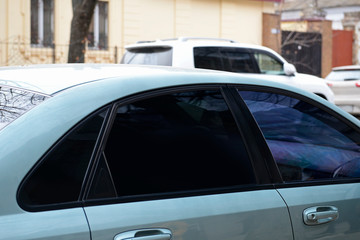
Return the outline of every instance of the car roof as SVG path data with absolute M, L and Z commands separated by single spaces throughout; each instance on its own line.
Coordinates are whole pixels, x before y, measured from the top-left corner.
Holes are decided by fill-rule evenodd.
M 272 49 L 264 46 L 252 44 L 245 43 L 241 43 L 230 39 L 216 38 L 192 37 L 179 37 L 181 38 L 167 39 L 158 40 L 150 41 L 139 41 L 134 44 L 126 45 L 125 48 L 127 50 L 135 49 L 156 47 L 165 48 L 171 48 L 176 49 L 177 47 L 180 52 L 182 51 L 181 47 L 185 45 L 189 47 L 231 47 L 248 49 L 257 50 L 268 52 L 273 54 L 283 62 L 287 62 L 283 57 Z
M 333 71 L 337 71 L 348 70 L 360 70 L 360 65 L 349 65 L 345 66 L 341 66 L 332 68 Z
M 194 84 L 242 84 L 275 87 L 301 93 L 308 96 L 309 93 L 298 88 L 269 80 L 266 80 L 266 76 L 261 77 L 253 75 L 220 71 L 199 69 L 179 68 L 163 66 L 139 65 L 117 64 L 46 64 L 44 65 L 35 65 L 12 67 L 4 67 L 0 68 L 0 86 L 7 86 L 24 89 L 31 91 L 48 95 L 54 95 L 66 89 L 92 82 L 103 82 L 97 86 L 102 86 L 108 82 L 111 86 L 115 80 L 117 86 L 121 85 L 123 94 L 127 93 L 125 88 L 130 84 L 137 91 L 144 91 L 166 87 Z
M 124 49 L 130 49 L 134 48 L 147 47 L 161 46 L 166 47 L 166 46 L 171 47 L 184 44 L 190 45 L 194 47 L 205 46 L 212 46 L 235 47 L 248 48 L 252 49 L 265 50 L 267 51 L 272 50 L 266 47 L 258 45 L 253 44 L 241 43 L 234 40 L 229 39 L 217 38 L 213 38 L 191 37 L 179 37 L 181 38 L 167 39 L 161 39 L 150 41 L 139 41 L 134 44 L 126 45 Z
M 19 123 L 38 118 L 39 112 L 45 112 L 50 119 L 53 119 L 46 113 L 51 109 L 56 112 L 60 107 L 64 112 L 66 108 L 69 119 L 65 121 L 68 125 L 60 124 L 58 127 L 63 135 L 63 131 L 82 119 L 90 113 L 112 102 L 140 93 L 167 88 L 178 87 L 190 85 L 202 85 L 206 84 L 219 85 L 227 84 L 268 87 L 292 92 L 317 101 L 337 112 L 347 114 L 324 99 L 310 92 L 285 84 L 268 80 L 266 78 L 255 75 L 208 70 L 196 69 L 185 69 L 163 66 L 116 64 L 52 64 L 48 65 L 37 65 L 21 67 L 10 67 L 0 68 L 0 86 L 7 85 L 39 92 L 54 96 L 20 117 L 15 122 Z M 1 130 L 1 134 L 13 134 L 12 131 L 17 126 L 14 122 Z
M 171 71 L 172 70 L 153 66 L 152 67 L 128 65 L 125 66 L 120 64 L 46 64 L 42 65 L 17 66 L 13 67 L 0 67 L 0 86 L 8 86 L 16 88 L 26 89 L 26 90 L 48 95 L 52 95 L 65 89 L 86 83 L 103 79 L 121 76 L 122 77 L 126 76 L 159 74 Z

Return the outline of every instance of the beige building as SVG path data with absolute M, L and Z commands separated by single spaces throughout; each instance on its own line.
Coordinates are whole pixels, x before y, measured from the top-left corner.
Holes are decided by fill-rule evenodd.
M 203 37 L 229 38 L 241 42 L 257 44 L 263 44 L 264 32 L 268 32 L 277 26 L 267 26 L 269 31 L 263 31 L 263 13 L 274 13 L 274 3 L 270 1 L 248 0 L 110 0 L 104 1 L 100 0 L 96 8 L 87 42 L 87 48 L 84 62 L 119 62 L 124 50 L 124 45 L 133 43 L 140 40 L 151 40 L 184 36 Z M 0 0 L 0 66 L 26 64 L 49 63 L 66 63 L 70 34 L 70 27 L 72 16 L 72 0 Z

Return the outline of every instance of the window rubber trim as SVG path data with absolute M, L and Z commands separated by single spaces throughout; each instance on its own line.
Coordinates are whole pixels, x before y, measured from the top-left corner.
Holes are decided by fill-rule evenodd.
M 360 178 L 336 178 L 332 179 L 322 179 L 307 181 L 286 182 L 278 184 L 274 184 L 275 189 L 282 189 L 291 188 L 319 186 L 327 185 L 331 185 L 350 184 L 355 184 L 360 183 Z
M 100 137 L 98 142 L 94 151 L 94 156 L 91 160 L 91 164 L 89 168 L 90 169 L 86 177 L 86 181 L 84 185 L 83 186 L 82 193 L 80 197 L 81 201 L 85 203 L 89 193 L 95 177 L 97 170 L 99 164 L 101 160 L 101 156 L 103 155 L 107 140 L 108 136 L 109 136 L 111 128 L 115 118 L 116 114 L 117 105 L 113 102 L 111 105 L 110 109 L 108 110 L 108 114 L 106 120 L 102 129 L 101 130 Z M 104 160 L 107 166 L 108 165 L 106 159 L 104 159 Z M 107 169 L 108 170 L 112 180 L 111 172 Z M 114 189 L 116 189 L 115 188 L 114 184 L 112 184 Z
M 87 192 L 87 190 L 91 185 L 92 181 L 92 176 L 96 170 L 101 154 L 100 148 L 103 146 L 104 136 L 109 126 L 109 120 L 111 117 L 112 112 L 114 107 L 113 104 L 111 104 L 107 106 L 106 117 L 105 115 L 104 120 L 99 132 L 97 140 L 93 149 L 93 152 L 91 157 L 89 163 L 87 170 L 85 174 L 81 190 L 79 196 L 79 201 L 83 201 L 84 197 L 84 196 Z
M 101 139 L 101 146 L 97 149 L 96 158 L 93 163 L 92 169 L 88 179 L 87 184 L 82 196 L 83 197 L 82 201 L 84 206 L 107 205 L 105 204 L 123 203 L 173 198 L 197 196 L 230 193 L 233 193 L 247 191 L 271 189 L 275 189 L 274 188 L 270 181 L 262 181 L 260 186 L 258 180 L 256 183 L 247 185 L 238 185 L 227 187 L 205 189 L 162 193 L 117 197 L 102 199 L 87 199 L 92 182 L 95 177 L 96 168 L 100 159 L 101 154 L 104 152 L 108 136 L 109 136 L 112 126 L 116 116 L 117 107 L 137 101 L 163 95 L 168 94 L 186 91 L 199 90 L 218 90 L 223 96 L 224 100 L 229 107 L 229 111 L 233 114 L 232 110 L 227 99 L 226 93 L 221 90 L 226 87 L 226 84 L 218 83 L 214 84 L 207 84 L 187 85 L 177 86 L 169 88 L 159 89 L 136 94 L 113 102 L 112 109 L 102 136 Z M 257 174 L 254 166 L 253 169 L 255 179 L 262 174 Z M 246 139 L 242 134 L 241 136 L 245 145 Z M 249 158 L 252 159 L 252 153 L 248 151 Z M 266 172 L 265 176 L 269 176 L 268 172 Z M 234 116 L 234 121 L 237 121 Z
M 213 195 L 238 193 L 265 190 L 274 190 L 274 184 L 269 184 L 259 185 L 253 184 L 255 185 L 242 185 L 227 187 L 198 190 L 180 191 L 163 193 L 149 194 L 117 197 L 100 199 L 91 199 L 83 201 L 83 207 L 87 207 L 104 205 L 115 204 L 131 203 L 144 201 L 163 200 L 169 199 L 180 198 L 196 197 Z
M 272 93 L 279 94 L 297 99 L 312 105 L 320 109 L 346 124 L 348 127 L 360 134 L 360 127 L 353 122 L 332 109 L 310 98 L 295 92 L 289 91 L 284 89 L 280 89 L 269 86 L 265 86 L 237 84 L 228 84 L 232 87 L 241 91 L 252 91 Z M 360 183 L 360 178 L 340 178 L 336 179 L 320 179 L 312 181 L 304 181 L 290 182 L 278 181 L 274 182 L 274 186 L 276 189 L 281 188 L 299 187 L 316 186 L 322 185 L 341 184 Z M 274 164 L 281 179 L 281 174 L 274 159 L 270 150 L 269 149 L 273 161 L 268 163 Z M 276 174 L 274 167 L 272 173 Z M 267 144 L 265 139 L 263 136 L 266 146 Z M 250 111 L 248 112 L 252 115 Z M 257 128 L 261 131 L 259 127 Z
M 252 114 L 248 108 L 246 104 L 238 92 L 236 87 L 228 86 L 229 87 L 221 89 L 225 92 L 225 94 L 228 98 L 228 103 L 230 108 L 233 113 L 237 123 L 240 131 L 242 135 L 249 153 L 252 158 L 252 162 L 254 170 L 258 184 L 264 184 L 279 183 L 283 182 L 280 172 L 276 164 L 271 152 L 261 131 L 257 123 Z
M 100 143 L 98 143 L 105 124 L 107 123 L 107 119 L 109 116 L 109 104 L 108 104 L 94 111 L 81 120 L 77 123 L 55 142 L 34 165 L 25 176 L 20 183 L 16 193 L 16 200 L 19 207 L 26 211 L 31 212 L 36 212 L 52 210 L 57 210 L 71 208 L 80 207 L 84 206 L 81 200 L 84 185 L 87 181 L 87 176 L 89 173 L 90 168 L 93 164 L 93 159 L 96 152 L 96 146 Z M 81 188 L 79 194 L 78 199 L 75 201 L 62 203 L 58 203 L 38 205 L 32 205 L 24 204 L 21 200 L 21 192 L 24 185 L 32 175 L 41 165 L 47 157 L 47 156 L 51 154 L 54 149 L 61 145 L 64 140 L 69 135 L 86 121 L 93 116 L 103 111 L 106 111 L 106 115 L 104 119 L 101 127 L 96 141 L 86 170 Z

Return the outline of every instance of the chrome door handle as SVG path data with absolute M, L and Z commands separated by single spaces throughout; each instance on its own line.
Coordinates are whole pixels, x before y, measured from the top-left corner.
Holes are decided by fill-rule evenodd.
M 153 228 L 149 229 L 143 229 L 133 230 L 117 234 L 114 238 L 114 240 L 169 240 L 172 238 L 172 234 L 170 230 L 169 229 L 161 228 Z
M 303 219 L 305 224 L 308 225 L 317 225 L 327 223 L 335 220 L 339 217 L 339 213 L 337 208 L 332 206 L 319 206 L 315 207 L 312 207 L 304 210 L 303 215 Z

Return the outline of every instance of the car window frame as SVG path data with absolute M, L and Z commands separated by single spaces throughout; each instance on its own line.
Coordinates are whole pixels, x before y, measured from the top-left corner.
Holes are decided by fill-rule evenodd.
M 52 210 L 56 210 L 80 207 L 83 207 L 82 201 L 84 188 L 88 181 L 88 174 L 92 167 L 93 158 L 97 152 L 97 150 L 100 146 L 103 133 L 107 124 L 110 115 L 111 105 L 106 105 L 89 114 L 77 123 L 55 142 L 32 167 L 24 177 L 21 181 L 18 187 L 16 195 L 16 200 L 19 206 L 24 210 L 30 212 L 35 212 Z M 78 198 L 76 201 L 59 203 L 38 205 L 30 205 L 26 204 L 22 201 L 21 192 L 23 187 L 31 177 L 33 173 L 37 170 L 52 152 L 56 150 L 66 139 L 70 135 L 85 123 L 89 119 L 102 112 L 106 112 L 103 122 L 98 134 L 87 168 L 86 172 L 83 179 L 82 186 L 80 190 Z
M 263 135 L 257 123 L 238 91 L 258 91 L 276 93 L 296 98 L 311 104 L 327 112 L 345 123 L 360 134 L 360 130 L 357 125 L 331 108 L 325 106 L 315 100 L 297 93 L 283 89 L 278 89 L 273 87 L 248 84 L 222 84 L 205 84 L 185 85 L 153 90 L 134 94 L 130 96 L 112 101 L 112 102 L 96 110 L 80 121 L 54 144 L 34 166 L 24 178 L 18 188 L 18 192 L 28 175 L 43 161 L 44 157 L 48 154 L 66 138 L 66 136 L 94 114 L 103 111 L 107 108 L 107 112 L 97 140 L 93 149 L 93 153 L 88 165 L 88 169 L 85 175 L 78 201 L 69 203 L 61 203 L 39 206 L 25 206 L 21 205 L 21 199 L 17 198 L 18 203 L 25 211 L 34 212 L 48 210 L 55 210 L 69 208 L 111 204 L 128 202 L 145 201 L 174 198 L 239 192 L 280 188 L 309 186 L 314 185 L 327 185 L 337 183 L 349 183 L 360 182 L 360 178 L 348 179 L 325 180 L 306 182 L 286 183 L 282 181 L 281 175 L 279 170 Z M 125 105 L 137 101 L 161 95 L 194 90 L 220 90 L 233 116 L 244 142 L 248 149 L 248 153 L 253 165 L 253 171 L 257 180 L 256 184 L 249 186 L 240 186 L 206 190 L 187 191 L 176 193 L 168 193 L 152 195 L 144 197 L 114 198 L 87 200 L 86 196 L 89 190 L 101 154 L 104 150 L 117 109 L 119 105 Z
M 360 135 L 360 127 L 356 125 L 356 124 L 329 107 L 318 102 L 313 99 L 297 93 L 296 92 L 288 91 L 284 89 L 280 89 L 271 87 L 251 85 L 240 85 L 240 89 L 237 85 L 232 85 L 239 91 L 254 91 L 270 93 L 279 94 L 289 97 L 295 98 L 299 100 L 310 104 L 322 110 L 336 118 L 341 121 Z M 325 179 L 320 179 L 309 181 L 286 182 L 282 181 L 274 181 L 274 188 L 283 188 L 300 187 L 313 186 L 326 185 L 337 184 L 360 183 L 360 177 L 358 178 L 347 178 Z M 271 174 L 274 175 L 280 174 L 280 178 L 282 178 L 279 170 L 277 166 L 274 158 L 272 156 L 272 160 L 270 163 L 276 164 L 271 170 Z M 266 141 L 265 137 L 262 135 L 263 139 Z M 261 131 L 259 126 L 257 125 L 259 130 Z M 253 115 L 252 118 L 256 121 Z M 240 94 L 238 94 L 240 97 L 241 98 Z
M 242 47 L 232 46 L 220 46 L 212 45 L 208 45 L 206 46 L 194 46 L 192 49 L 192 56 L 194 64 L 194 68 L 200 68 L 196 66 L 196 57 L 195 53 L 196 49 L 219 48 L 217 50 L 221 52 L 221 55 L 218 56 L 222 59 L 226 59 L 227 57 L 220 51 L 223 49 L 227 50 L 232 49 L 237 49 L 235 50 L 241 53 L 245 53 L 249 55 L 250 60 L 253 67 L 256 72 L 242 72 L 240 73 L 247 74 L 261 74 L 259 66 L 255 58 L 251 48 Z M 237 73 L 235 72 L 222 69 L 220 71 L 230 72 Z M 205 69 L 213 70 L 215 69 L 207 68 Z
M 257 49 L 253 49 L 250 51 L 253 58 L 256 63 L 257 66 L 259 70 L 260 74 L 269 75 L 277 75 L 279 76 L 286 75 L 284 71 L 284 62 L 278 57 L 272 53 L 264 50 Z M 272 74 L 262 73 L 258 62 L 255 56 L 255 54 L 262 54 L 274 59 L 275 60 L 279 62 L 282 66 L 282 69 L 283 73 L 281 74 Z
M 266 145 L 259 148 L 257 145 L 253 145 L 255 138 L 258 142 L 258 137 L 252 137 L 250 142 L 247 140 L 249 136 L 244 134 L 255 134 L 252 132 L 244 131 L 244 129 L 248 129 L 246 126 L 247 121 L 253 121 L 251 113 L 245 109 L 238 109 L 239 105 L 234 102 L 243 101 L 233 97 L 234 92 L 231 93 L 227 84 L 198 84 L 192 85 L 166 88 L 162 89 L 154 90 L 138 94 L 114 101 L 112 106 L 111 115 L 107 124 L 105 132 L 102 138 L 101 145 L 97 152 L 97 158 L 92 161 L 93 166 L 97 166 L 100 161 L 101 154 L 105 150 L 106 142 L 110 134 L 111 127 L 116 116 L 116 112 L 118 107 L 123 105 L 153 97 L 180 92 L 202 90 L 220 90 L 227 104 L 236 124 L 243 141 L 247 149 L 256 181 L 256 183 L 250 186 L 246 185 L 240 185 L 232 187 L 225 187 L 214 189 L 204 189 L 187 191 L 151 194 L 144 196 L 134 196 L 118 197 L 99 199 L 86 199 L 95 176 L 96 168 L 92 166 L 92 171 L 89 173 L 88 180 L 83 196 L 83 202 L 84 206 L 92 206 L 123 203 L 143 201 L 147 201 L 164 199 L 207 195 L 229 193 L 258 190 L 263 189 L 273 189 L 274 177 L 272 177 L 267 168 L 267 164 L 263 163 L 264 159 L 256 153 L 262 152 L 266 152 L 271 155 L 264 138 L 261 144 L 265 144 Z M 245 119 L 237 119 L 243 110 L 247 116 Z M 257 170 L 254 166 L 261 166 L 261 171 Z

